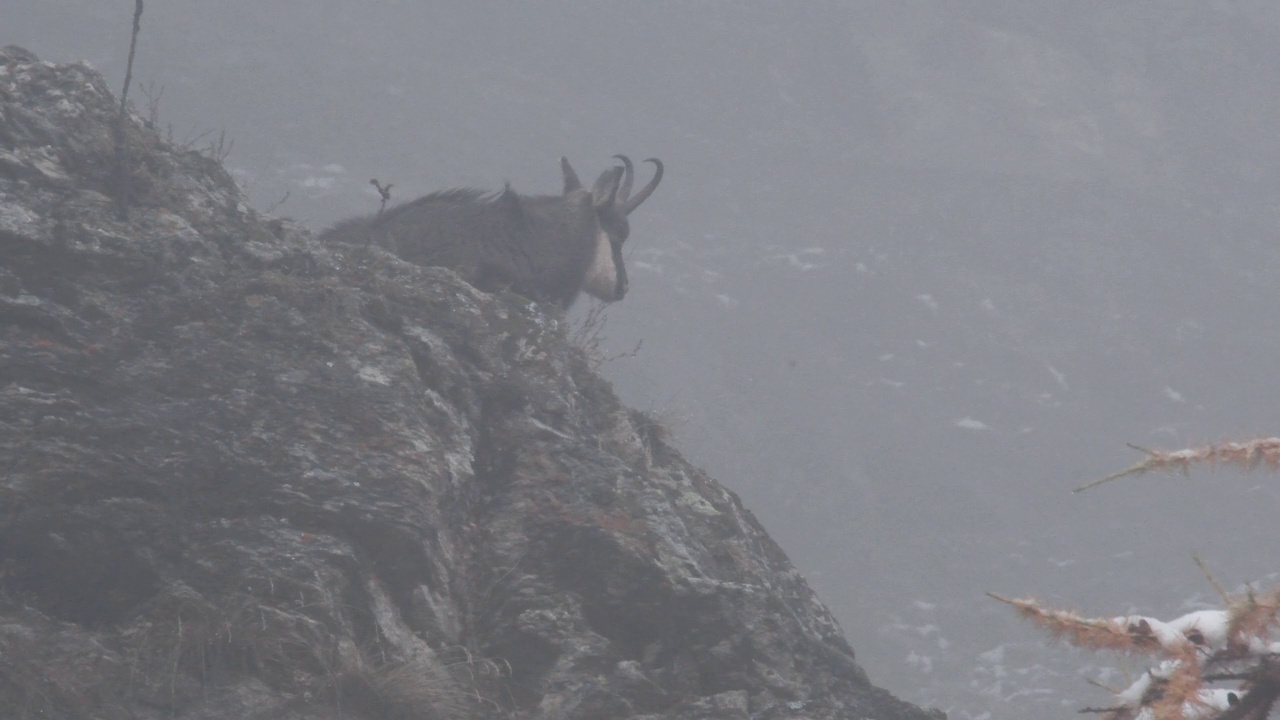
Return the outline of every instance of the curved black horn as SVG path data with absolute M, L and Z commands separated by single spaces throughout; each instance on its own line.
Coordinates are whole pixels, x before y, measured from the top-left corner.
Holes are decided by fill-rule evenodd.
M 632 188 L 634 168 L 630 159 L 626 155 L 617 154 L 612 157 L 618 159 L 624 164 L 624 173 L 621 186 L 618 192 L 618 200 L 624 203 L 629 199 Z
M 634 197 L 629 197 L 626 201 L 619 203 L 619 208 L 624 215 L 628 215 L 649 197 L 656 188 L 660 181 L 663 175 L 664 169 L 662 162 L 655 158 L 650 158 L 643 161 L 655 164 L 656 169 L 654 176 L 647 185 L 640 190 Z

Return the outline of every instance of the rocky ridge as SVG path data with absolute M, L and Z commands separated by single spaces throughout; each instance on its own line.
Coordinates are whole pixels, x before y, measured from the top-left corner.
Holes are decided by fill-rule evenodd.
M 233 718 L 838 718 L 892 720 L 938 718 L 871 686 L 833 618 L 738 498 L 679 456 L 660 421 L 622 406 L 558 317 L 515 295 L 481 294 L 447 270 L 413 266 L 375 248 L 325 248 L 305 229 L 248 208 L 234 182 L 212 158 L 166 144 L 136 113 L 119 122 L 118 105 L 100 75 L 84 64 L 52 64 L 12 46 L 0 52 L 0 505 L 0 713 L 7 717 L 228 719 Z

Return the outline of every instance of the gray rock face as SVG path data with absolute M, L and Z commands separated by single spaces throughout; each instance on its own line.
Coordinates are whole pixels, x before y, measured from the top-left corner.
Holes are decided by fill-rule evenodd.
M 165 144 L 134 115 L 118 127 L 116 100 L 90 67 L 43 63 L 24 50 L 0 50 L 0 508 L 0 717 L 114 718 L 353 718 L 840 718 L 888 720 L 942 717 L 901 702 L 869 684 L 833 618 L 739 500 L 672 450 L 661 422 L 622 407 L 584 351 L 567 341 L 563 319 L 518 297 L 480 294 L 447 270 L 414 266 L 374 248 L 321 248 L 308 231 L 254 212 L 216 161 Z

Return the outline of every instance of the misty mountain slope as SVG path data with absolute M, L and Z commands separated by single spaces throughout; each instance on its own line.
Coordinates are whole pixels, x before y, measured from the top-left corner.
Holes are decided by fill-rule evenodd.
M 715 336 L 724 354 L 707 360 L 717 374 L 709 391 L 728 409 L 702 416 L 724 434 L 694 428 L 715 462 L 762 478 L 744 493 L 781 520 L 785 543 L 798 554 L 838 610 L 854 616 L 914 595 L 934 610 L 891 613 L 919 616 L 918 627 L 941 627 L 950 644 L 942 649 L 926 637 L 902 643 L 872 627 L 856 633 L 863 649 L 922 678 L 974 673 L 970 659 L 951 658 L 955 648 L 995 649 L 998 635 L 1040 644 L 983 605 L 982 590 L 1013 585 L 1022 591 L 1049 592 L 1071 604 L 1094 600 L 1105 614 L 1143 597 L 1180 602 L 1205 588 L 1187 556 L 1208 547 L 1243 580 L 1271 566 L 1242 554 L 1238 541 L 1219 533 L 1228 526 L 1268 527 L 1276 496 L 1261 481 L 1206 478 L 1193 486 L 1149 477 L 1081 499 L 1067 495 L 1070 487 L 1132 463 L 1121 443 L 1166 446 L 1238 433 L 1265 433 L 1273 404 L 1265 388 L 1278 337 L 1256 325 L 1255 309 L 1274 303 L 1275 251 L 1260 238 L 1255 221 L 1116 192 L 1079 201 L 1087 186 L 1025 182 L 982 185 L 1005 205 L 945 186 L 929 188 L 941 207 L 930 212 L 909 208 L 883 222 L 885 238 L 858 248 L 808 248 L 809 268 L 764 248 L 755 262 L 720 272 L 697 322 L 720 326 Z M 1040 676 L 1056 694 L 1015 695 L 1019 676 L 985 682 L 1011 707 L 1039 700 L 1058 705 L 1080 658 L 1068 655 Z M 863 572 L 889 578 L 878 598 L 865 588 L 840 593 L 838 579 Z M 948 227 L 946 219 L 977 209 L 998 221 Z M 1035 652 L 1008 650 L 1000 666 L 1036 665 Z M 768 449 L 748 459 L 738 451 L 743 436 Z M 711 295 L 724 292 L 736 300 L 726 309 Z M 851 545 L 865 551 L 851 556 L 831 552 Z M 947 572 L 947 566 L 965 567 L 962 578 Z
M 559 154 L 592 174 L 618 152 L 667 161 L 665 184 L 635 219 L 628 248 L 632 293 L 609 313 L 610 354 L 643 348 L 602 368 L 629 403 L 671 417 L 677 443 L 745 496 L 840 619 L 874 679 L 963 720 L 1065 714 L 1095 698 L 1077 676 L 1103 677 L 1096 658 L 1060 653 L 984 598 L 982 591 L 1029 592 L 1085 611 L 1171 614 L 1209 590 L 1188 556 L 1198 551 L 1228 586 L 1271 573 L 1272 558 L 1239 547 L 1228 527 L 1255 527 L 1268 548 L 1278 496 L 1266 480 L 1224 472 L 1186 482 L 1154 476 L 1072 497 L 1066 490 L 1134 462 L 1126 443 L 1168 447 L 1274 432 L 1273 360 L 1278 336 L 1268 325 L 1276 268 L 1280 12 L 1269 2 L 1059 3 L 810 2 L 804 12 L 771 3 L 529 4 L 506 8 L 375 1 L 361 4 L 294 2 L 149 5 L 136 77 L 167 87 L 159 112 L 180 136 L 223 127 L 238 141 L 228 163 L 257 204 L 301 217 L 312 228 L 378 208 L 369 177 L 396 183 L 397 200 L 456 185 L 554 192 Z M 13 1 L 4 28 L 51 58 L 87 57 L 119 84 L 133 3 Z

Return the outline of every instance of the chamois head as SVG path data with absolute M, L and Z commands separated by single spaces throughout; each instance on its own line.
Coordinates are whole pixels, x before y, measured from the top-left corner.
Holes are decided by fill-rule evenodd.
M 601 174 L 591 192 L 592 206 L 595 212 L 598 228 L 593 254 L 581 287 L 583 291 L 605 302 L 613 302 L 623 298 L 628 289 L 628 281 L 621 249 L 630 232 L 627 216 L 650 196 L 662 178 L 664 168 L 660 160 L 652 158 L 645 161 L 655 164 L 655 174 L 648 184 L 632 198 L 631 193 L 634 177 L 634 166 L 626 155 L 614 155 L 624 165 L 620 168 L 616 167 Z M 583 191 L 580 181 L 566 158 L 561 158 L 565 198 Z

